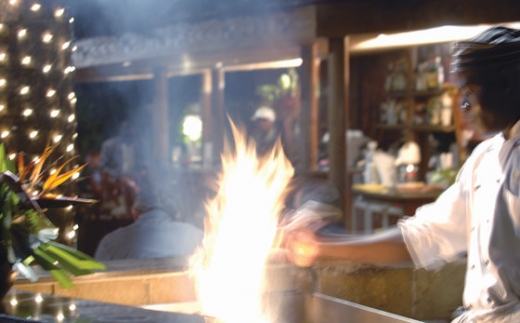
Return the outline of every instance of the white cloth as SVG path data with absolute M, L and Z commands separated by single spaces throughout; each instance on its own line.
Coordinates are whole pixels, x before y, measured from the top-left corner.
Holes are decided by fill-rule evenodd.
M 462 168 L 455 183 L 442 194 L 434 203 L 426 205 L 418 209 L 415 216 L 401 220 L 398 224 L 402 231 L 407 246 L 417 267 L 432 269 L 438 268 L 447 262 L 467 253 L 467 264 L 466 281 L 463 298 L 465 308 L 469 310 L 456 322 L 520 322 L 520 121 L 511 129 L 510 140 L 505 140 L 503 135 L 499 134 L 477 146 Z
M 122 228 L 120 228 L 106 235 L 100 242 L 98 246 L 94 257 L 99 260 L 131 259 L 142 258 L 157 258 L 181 256 L 190 256 L 202 242 L 203 236 L 203 231 L 196 227 L 190 224 L 177 221 L 173 219 L 166 213 L 158 209 L 154 209 L 141 215 L 135 223 Z

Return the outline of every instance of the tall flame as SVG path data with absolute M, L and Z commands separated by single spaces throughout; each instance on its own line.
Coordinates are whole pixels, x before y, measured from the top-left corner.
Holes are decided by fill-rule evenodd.
M 215 318 L 219 322 L 231 323 L 256 322 L 266 322 L 272 320 L 262 303 L 262 295 L 265 282 L 264 274 L 268 257 L 276 237 L 278 217 L 284 206 L 285 190 L 295 171 L 284 154 L 279 140 L 268 156 L 257 157 L 254 141 L 248 141 L 244 131 L 231 124 L 235 146 L 233 150 L 228 142 L 222 158 L 222 171 L 218 180 L 219 187 L 216 196 L 207 203 L 208 218 L 205 224 L 205 236 L 202 248 L 190 260 L 190 271 L 194 276 L 195 283 L 202 314 Z

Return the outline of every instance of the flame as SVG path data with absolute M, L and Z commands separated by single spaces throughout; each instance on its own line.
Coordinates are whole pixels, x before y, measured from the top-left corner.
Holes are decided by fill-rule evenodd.
M 202 248 L 190 259 L 190 272 L 193 276 L 202 314 L 216 319 L 217 322 L 233 323 L 254 322 L 271 322 L 270 314 L 262 303 L 262 296 L 265 285 L 265 272 L 267 259 L 275 241 L 277 231 L 278 217 L 284 206 L 286 188 L 294 173 L 294 169 L 284 154 L 279 139 L 271 152 L 260 158 L 256 153 L 255 143 L 247 139 L 246 132 L 231 124 L 235 146 L 234 150 L 227 142 L 222 159 L 222 171 L 218 180 L 218 188 L 216 196 L 207 203 L 206 208 L 208 216 L 205 225 L 205 235 Z

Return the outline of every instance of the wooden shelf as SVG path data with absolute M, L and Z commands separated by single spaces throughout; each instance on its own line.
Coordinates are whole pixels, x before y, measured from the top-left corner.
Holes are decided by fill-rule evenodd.
M 412 125 L 398 124 L 394 125 L 382 124 L 376 124 L 376 128 L 380 129 L 389 130 L 410 130 L 424 132 L 442 132 L 446 133 L 453 132 L 456 130 L 454 125 L 447 126 L 425 125 Z

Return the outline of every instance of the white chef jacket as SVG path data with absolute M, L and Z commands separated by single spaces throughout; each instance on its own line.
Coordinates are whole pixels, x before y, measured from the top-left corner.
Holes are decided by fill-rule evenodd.
M 431 269 L 439 268 L 446 262 L 467 254 L 466 282 L 463 296 L 464 306 L 468 311 L 456 322 L 520 322 L 520 121 L 510 131 L 510 139 L 506 140 L 501 133 L 479 144 L 463 166 L 454 184 L 439 196 L 435 202 L 424 206 L 418 209 L 415 216 L 401 220 L 398 224 L 403 234 L 406 245 L 416 266 Z

